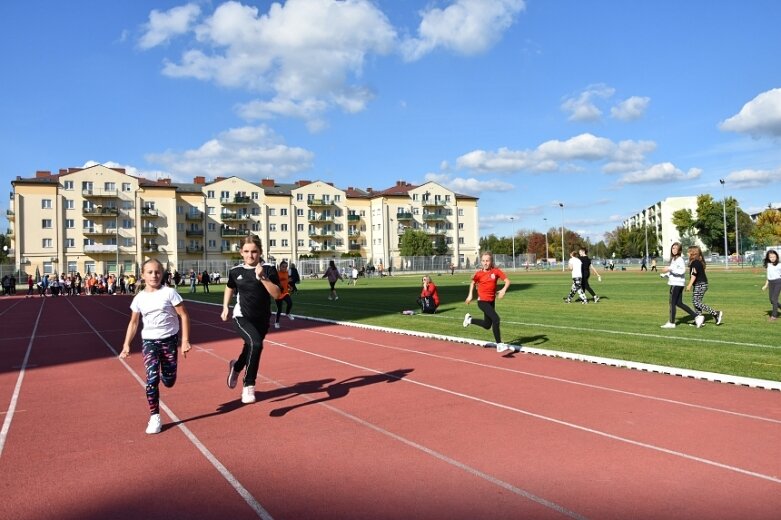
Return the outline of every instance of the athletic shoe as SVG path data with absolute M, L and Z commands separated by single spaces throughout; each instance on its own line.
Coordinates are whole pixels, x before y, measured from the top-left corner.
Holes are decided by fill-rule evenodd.
M 227 379 L 227 386 L 232 389 L 236 387 L 239 374 L 234 368 L 236 360 L 230 360 L 229 363 L 229 373 Z
M 471 324 L 472 318 L 471 314 L 467 313 L 464 318 L 463 323 L 463 327 L 467 327 Z
M 770 316 L 772 317 L 769 317 L 768 321 L 777 321 L 778 318 L 774 316 Z
M 243 386 L 241 401 L 245 404 L 250 404 L 256 402 L 255 390 L 255 386 Z
M 159 412 L 158 414 L 151 414 L 146 430 L 146 434 L 155 434 L 160 433 L 161 429 L 161 420 Z
M 334 297 L 330 296 L 329 295 L 328 300 L 333 300 L 333 298 Z
M 594 297 L 594 303 L 597 303 L 600 299 L 600 297 L 596 295 Z
M 280 324 L 277 322 L 274 323 L 274 328 L 277 329 L 281 328 L 280 327 Z
M 496 351 L 499 353 L 506 352 L 504 351 L 508 350 L 508 345 L 507 345 L 503 343 L 497 343 L 496 346 Z
M 668 322 L 661 326 L 661 328 L 668 329 L 672 329 L 676 327 L 676 326 L 674 323 Z
M 569 302 L 570 304 L 572 300 L 569 298 L 564 298 L 564 302 L 569 304 Z
M 294 316 L 287 314 L 286 313 L 287 318 L 291 320 L 295 320 Z
M 586 300 L 581 300 L 581 302 L 584 306 L 585 305 L 589 302 Z
M 705 316 L 703 315 L 699 315 L 695 317 L 695 324 L 697 328 L 699 328 L 703 326 L 705 320 Z
M 337 296 L 336 295 L 334 299 L 337 300 L 340 298 Z
M 723 311 L 719 311 L 716 320 L 716 325 L 720 325 L 722 323 L 723 317 Z

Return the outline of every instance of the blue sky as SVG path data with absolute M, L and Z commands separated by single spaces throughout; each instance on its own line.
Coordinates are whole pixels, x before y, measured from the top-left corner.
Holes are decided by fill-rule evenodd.
M 3 78 L 0 88 L 0 181 L 8 187 L 16 176 L 32 177 L 36 171 L 100 164 L 125 167 L 134 175 L 188 182 L 195 176 L 238 175 L 254 182 L 270 177 L 283 182 L 320 179 L 344 187 L 385 189 L 401 179 L 417 185 L 431 179 L 456 191 L 480 197 L 481 234 L 510 235 L 512 229 L 545 229 L 563 224 L 595 241 L 640 209 L 666 197 L 710 193 L 721 199 L 719 179 L 747 212 L 781 204 L 781 48 L 781 1 L 761 0 L 740 2 L 587 0 L 351 0 L 290 0 L 283 2 L 37 0 L 28 2 L 3 2 L 0 12 Z

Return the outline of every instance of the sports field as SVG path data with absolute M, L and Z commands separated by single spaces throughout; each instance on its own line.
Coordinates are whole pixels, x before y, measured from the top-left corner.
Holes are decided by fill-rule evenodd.
M 655 272 L 617 271 L 603 273 L 601 284 L 592 276 L 592 286 L 601 299 L 597 304 L 564 303 L 562 298 L 568 294 L 570 286 L 569 271 L 507 271 L 512 283 L 505 298 L 496 305 L 502 320 L 502 341 L 517 345 L 777 381 L 781 381 L 781 324 L 768 322 L 770 308 L 767 293 L 761 290 L 765 278 L 763 269 L 734 269 L 727 271 L 714 268 L 708 271 L 710 286 L 704 303 L 724 312 L 724 323 L 717 327 L 709 316 L 702 329 L 687 325 L 689 318 L 680 309 L 677 315 L 678 327 L 669 331 L 660 328 L 668 316 L 668 285 Z M 471 273 L 431 274 L 439 289 L 441 304 L 437 315 L 402 315 L 404 309 L 417 309 L 415 301 L 420 291 L 420 274 L 365 279 L 361 277 L 356 288 L 340 281 L 337 285 L 339 301 L 328 301 L 328 283 L 321 279 L 306 279 L 299 286 L 299 291 L 294 297 L 294 314 L 492 341 L 492 333 L 476 327 L 461 328 L 464 313 L 480 314 L 474 301 L 469 307 L 464 303 Z M 185 297 L 216 302 L 222 302 L 221 286 L 212 286 L 212 293 L 189 295 L 186 288 L 180 290 Z M 691 293 L 685 293 L 684 302 L 691 307 Z

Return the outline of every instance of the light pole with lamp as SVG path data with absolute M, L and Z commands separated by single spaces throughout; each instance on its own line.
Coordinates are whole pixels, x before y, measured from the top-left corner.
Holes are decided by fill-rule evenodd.
M 547 218 L 542 218 L 545 222 L 545 245 L 546 249 L 545 268 L 547 269 L 549 258 L 548 240 L 547 227 Z
M 647 220 L 648 220 L 647 214 L 648 213 L 644 214 L 644 221 L 645 243 L 645 261 L 647 262 L 649 257 L 648 238 Z
M 517 269 L 516 268 L 515 247 L 515 243 L 514 222 L 514 217 L 512 216 L 510 217 L 512 228 L 512 246 L 513 266 L 513 270 Z
M 736 257 L 736 261 L 740 256 L 739 241 L 738 218 L 738 204 L 736 198 L 735 201 L 735 239 Z M 742 262 L 741 265 L 742 267 Z
M 726 209 L 726 195 L 724 185 L 725 187 L 725 180 L 723 179 L 718 180 L 722 186 L 723 196 L 723 216 L 724 238 L 724 247 L 725 265 L 725 269 L 729 269 L 729 264 L 728 241 L 727 232 Z
M 561 237 L 562 259 L 562 271 L 566 270 L 565 269 L 565 261 L 564 238 L 563 228 L 564 214 L 564 204 L 559 202 L 559 206 L 561 209 Z

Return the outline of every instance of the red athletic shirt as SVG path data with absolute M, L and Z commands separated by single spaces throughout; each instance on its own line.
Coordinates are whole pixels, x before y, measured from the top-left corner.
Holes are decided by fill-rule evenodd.
M 439 306 L 439 298 L 437 288 L 433 281 L 428 284 L 426 289 L 422 289 L 421 293 L 421 297 L 426 297 L 431 296 L 433 299 L 436 306 Z
M 478 300 L 483 301 L 494 301 L 496 297 L 498 279 L 506 280 L 507 278 L 505 274 L 498 268 L 494 267 L 486 271 L 482 269 L 476 272 L 472 279 L 475 283 L 477 288 Z

